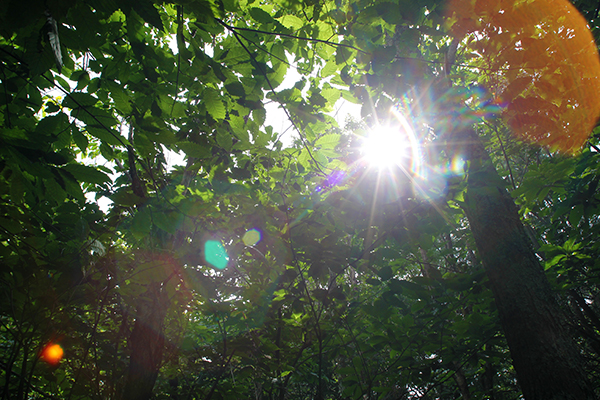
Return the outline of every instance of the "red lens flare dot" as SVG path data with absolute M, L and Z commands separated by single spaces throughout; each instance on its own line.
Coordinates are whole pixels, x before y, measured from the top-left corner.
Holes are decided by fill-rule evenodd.
M 55 365 L 59 363 L 63 356 L 64 352 L 61 346 L 53 343 L 49 343 L 43 350 L 41 354 L 41 359 L 51 365 Z

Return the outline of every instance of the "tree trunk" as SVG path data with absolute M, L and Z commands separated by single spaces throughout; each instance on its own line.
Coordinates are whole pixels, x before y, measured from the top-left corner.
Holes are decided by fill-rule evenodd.
M 466 378 L 462 369 L 458 363 L 454 362 L 455 371 L 454 378 L 461 393 L 461 400 L 471 400 L 470 392 Z
M 135 323 L 129 340 L 130 358 L 127 376 L 122 399 L 127 400 L 146 400 L 150 398 L 157 378 L 162 358 L 164 343 L 163 326 L 167 308 L 167 301 L 166 297 L 157 284 L 152 284 L 146 293 L 142 296 L 137 312 Z
M 583 359 L 568 329 L 565 315 L 560 308 L 539 262 L 529 244 L 528 238 L 513 201 L 496 171 L 480 139 L 472 128 L 455 131 L 453 141 L 469 161 L 467 190 L 463 207 L 468 219 L 481 260 L 486 270 L 517 375 L 524 396 L 527 400 L 578 399 L 596 399 L 585 372 Z
M 495 374 L 494 367 L 490 360 L 488 360 L 485 365 L 485 369 L 482 378 L 482 383 L 484 394 L 484 398 L 490 400 L 495 400 L 494 385 L 494 380 Z

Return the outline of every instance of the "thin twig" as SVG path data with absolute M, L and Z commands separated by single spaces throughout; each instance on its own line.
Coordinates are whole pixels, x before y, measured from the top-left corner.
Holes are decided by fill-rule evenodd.
M 264 34 L 272 36 L 277 36 L 294 39 L 312 42 L 325 44 L 334 47 L 343 47 L 358 51 L 359 52 L 368 55 L 372 53 L 365 51 L 351 45 L 341 43 L 337 43 L 326 40 L 310 38 L 306 38 L 284 33 L 263 31 L 249 28 L 238 27 L 234 27 L 227 24 L 223 21 L 217 18 L 215 18 L 216 21 L 231 31 L 245 31 Z

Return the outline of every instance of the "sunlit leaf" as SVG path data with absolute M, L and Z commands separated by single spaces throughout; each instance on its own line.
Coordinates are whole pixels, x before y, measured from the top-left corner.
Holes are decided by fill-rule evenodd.
M 315 146 L 319 146 L 323 148 L 324 149 L 332 149 L 336 147 L 339 142 L 340 138 L 340 134 L 328 134 L 321 137 L 315 142 Z
M 290 14 L 291 15 L 285 15 L 282 17 L 278 18 L 278 21 L 284 26 L 289 29 L 296 30 L 301 29 L 304 25 L 304 21 L 303 21 L 299 18 L 295 16 Z
M 208 112 L 214 119 L 219 120 L 225 118 L 226 114 L 226 108 L 217 91 L 210 89 L 204 92 L 203 102 Z

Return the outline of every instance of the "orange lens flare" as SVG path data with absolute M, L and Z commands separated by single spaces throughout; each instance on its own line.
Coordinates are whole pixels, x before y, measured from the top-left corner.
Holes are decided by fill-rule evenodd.
M 64 352 L 61 346 L 53 343 L 49 343 L 42 351 L 41 355 L 41 359 L 51 365 L 57 365 L 61 360 L 63 356 Z
M 472 56 L 472 66 L 481 74 L 482 83 L 490 93 L 496 93 L 506 105 L 502 113 L 503 118 L 514 134 L 524 139 L 568 153 L 577 153 L 587 140 L 600 114 L 600 60 L 596 44 L 584 18 L 568 0 L 540 0 L 532 1 L 510 0 L 451 0 L 446 8 L 449 26 L 453 35 L 462 41 L 461 51 Z

